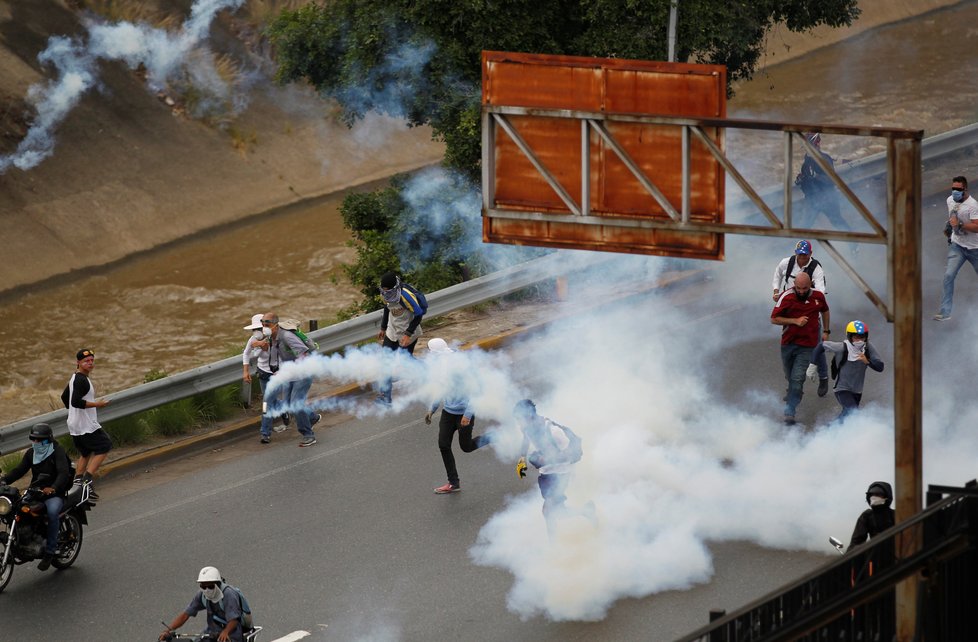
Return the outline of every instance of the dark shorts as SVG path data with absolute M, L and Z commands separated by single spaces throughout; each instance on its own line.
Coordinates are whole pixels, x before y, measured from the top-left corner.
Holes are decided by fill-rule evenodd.
M 72 438 L 75 447 L 81 455 L 86 457 L 92 454 L 100 455 L 108 453 L 112 447 L 111 437 L 101 428 L 93 432 L 82 435 L 73 435 Z

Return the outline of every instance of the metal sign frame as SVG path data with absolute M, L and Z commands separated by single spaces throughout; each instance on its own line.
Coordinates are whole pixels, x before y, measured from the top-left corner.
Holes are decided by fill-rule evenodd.
M 483 217 L 492 217 L 640 227 L 690 233 L 707 232 L 790 238 L 801 236 L 817 239 L 886 318 L 893 323 L 896 521 L 909 519 L 923 508 L 922 469 L 922 266 L 919 230 L 921 211 L 921 130 L 724 119 L 695 118 L 531 108 L 484 104 L 482 108 L 482 155 Z M 590 171 L 587 161 L 590 132 L 595 130 L 668 214 L 664 217 L 593 216 L 588 210 L 588 180 L 583 180 L 578 203 L 549 176 L 545 166 L 525 142 L 516 144 L 570 209 L 571 214 L 509 210 L 499 207 L 494 198 L 495 173 L 494 154 L 497 135 L 518 136 L 507 120 L 510 116 L 578 119 L 582 134 L 582 177 Z M 886 140 L 886 191 L 887 225 L 883 227 L 835 168 L 825 161 L 803 134 L 809 132 L 853 136 L 879 137 Z M 767 220 L 768 225 L 710 223 L 690 219 L 688 202 L 689 172 L 689 141 L 693 137 L 702 142 Z M 793 187 L 793 143 L 797 139 L 871 229 L 870 233 L 795 226 L 792 215 Z M 605 123 L 617 121 L 632 122 L 682 129 L 682 201 L 678 206 L 664 201 L 654 177 L 643 174 L 614 141 Z M 783 220 L 779 218 L 723 151 L 714 144 L 708 131 L 733 129 L 783 132 Z M 887 247 L 887 297 L 875 292 L 831 243 L 835 241 L 881 244 Z M 910 640 L 916 625 L 917 578 L 909 578 L 897 587 L 898 639 Z M 912 529 L 899 539 L 899 555 L 910 556 L 920 547 L 920 529 Z

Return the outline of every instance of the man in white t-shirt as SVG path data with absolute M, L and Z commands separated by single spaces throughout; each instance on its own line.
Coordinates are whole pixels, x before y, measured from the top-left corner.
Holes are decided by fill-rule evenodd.
M 112 442 L 97 420 L 97 409 L 105 406 L 110 402 L 106 399 L 96 400 L 94 385 L 89 378 L 94 367 L 95 353 L 88 349 L 83 349 L 76 352 L 77 370 L 72 376 L 62 394 L 62 402 L 68 410 L 67 425 L 74 444 L 80 455 L 76 465 L 74 484 L 86 484 L 90 486 L 98 469 L 112 447 Z M 97 498 L 96 494 L 90 489 L 92 498 Z
M 933 319 L 939 321 L 949 320 L 951 316 L 954 284 L 957 274 L 967 260 L 978 274 L 978 202 L 968 192 L 967 179 L 963 176 L 957 176 L 952 179 L 951 194 L 947 199 L 948 213 L 948 222 L 952 231 L 949 241 L 946 269 L 943 281 L 943 294 L 940 309 Z

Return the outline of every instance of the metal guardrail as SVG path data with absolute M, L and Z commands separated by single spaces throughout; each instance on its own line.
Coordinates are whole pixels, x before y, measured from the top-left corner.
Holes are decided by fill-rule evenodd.
M 239 356 L 230 358 L 108 395 L 112 403 L 99 411 L 100 421 L 110 421 L 239 381 L 241 364 Z M 572 262 L 566 254 L 557 253 L 463 283 L 429 295 L 429 317 L 480 303 L 523 288 L 550 277 L 558 268 L 575 269 L 606 259 L 578 254 Z M 377 311 L 308 334 L 319 343 L 321 352 L 331 352 L 373 337 L 379 325 L 381 312 Z M 29 447 L 27 436 L 32 425 L 39 422 L 49 423 L 57 436 L 67 434 L 67 410 L 58 410 L 0 427 L 0 455 Z M 978 145 L 978 123 L 926 138 L 922 143 L 922 160 L 926 162 Z M 886 153 L 880 153 L 846 164 L 838 173 L 852 183 L 882 176 L 886 171 Z M 744 207 L 754 208 L 753 203 L 746 197 L 729 204 L 728 213 Z M 765 200 L 781 195 L 783 188 L 779 186 L 759 194 Z
M 427 316 L 431 317 L 491 300 L 550 278 L 561 270 L 569 271 L 584 268 L 609 259 L 600 255 L 556 253 L 474 279 L 427 295 L 429 306 Z M 108 395 L 111 404 L 99 410 L 99 422 L 110 421 L 154 408 L 160 405 L 241 381 L 241 357 L 236 356 Z M 376 337 L 382 312 L 376 311 L 307 334 L 320 344 L 320 351 L 325 353 L 341 350 L 347 346 Z M 57 436 L 67 435 L 67 410 L 59 410 L 22 420 L 0 428 L 0 455 L 29 448 L 28 434 L 32 425 L 40 422 L 49 423 Z

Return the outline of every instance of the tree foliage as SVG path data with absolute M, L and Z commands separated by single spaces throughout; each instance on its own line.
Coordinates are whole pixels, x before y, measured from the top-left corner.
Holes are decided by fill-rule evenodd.
M 493 50 L 659 60 L 666 59 L 669 0 L 336 0 L 282 13 L 269 29 L 278 58 L 278 79 L 284 81 L 304 80 L 339 101 L 349 122 L 374 109 L 405 118 L 414 125 L 427 124 L 447 144 L 446 165 L 476 177 L 479 163 L 480 51 Z M 758 65 L 768 30 L 778 22 L 795 32 L 825 25 L 836 27 L 850 24 L 858 14 L 857 0 L 680 0 L 677 33 L 677 59 L 727 65 L 729 82 L 750 77 Z
M 480 106 L 481 51 L 490 50 L 656 60 L 666 60 L 670 0 L 331 0 L 282 13 L 268 28 L 278 62 L 277 76 L 280 82 L 307 81 L 325 96 L 337 100 L 348 124 L 372 110 L 403 118 L 413 125 L 430 125 L 435 137 L 446 144 L 444 165 L 478 182 L 481 155 Z M 779 22 L 792 31 L 805 31 L 821 25 L 836 27 L 850 24 L 858 15 L 857 0 L 678 0 L 677 60 L 727 65 L 728 84 L 751 76 L 759 64 L 768 31 Z M 407 262 L 403 256 L 384 257 L 382 252 L 393 250 L 391 239 L 404 204 L 386 192 L 373 200 L 352 195 L 346 213 L 354 225 L 367 225 L 358 240 L 378 244 L 361 256 L 350 277 L 365 287 L 381 272 Z M 443 279 L 463 271 L 441 264 L 431 278 Z M 376 224 L 384 219 L 386 230 Z

